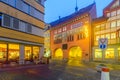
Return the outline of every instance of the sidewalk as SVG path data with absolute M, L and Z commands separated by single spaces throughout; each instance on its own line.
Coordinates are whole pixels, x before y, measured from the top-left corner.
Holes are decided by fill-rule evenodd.
M 18 69 L 28 68 L 35 67 L 44 66 L 48 64 L 24 64 L 20 65 L 16 64 L 17 65 L 4 64 L 5 65 L 0 65 L 0 71 L 11 70 L 15 69 L 13 70 Z

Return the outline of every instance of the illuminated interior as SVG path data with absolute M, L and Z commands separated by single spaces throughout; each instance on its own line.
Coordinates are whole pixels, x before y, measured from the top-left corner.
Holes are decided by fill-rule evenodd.
M 7 45 L 5 44 L 0 44 L 0 61 L 5 61 L 6 59 L 7 49 Z
M 60 48 L 56 50 L 55 53 L 55 58 L 59 59 L 63 59 L 63 53 L 61 48 Z
M 40 48 L 38 47 L 33 47 L 33 59 L 38 59 L 39 57 Z
M 8 47 L 9 51 L 8 49 L 8 59 L 14 61 L 18 61 L 19 59 L 19 49 L 20 51 L 19 46 L 18 44 L 9 44 Z
M 69 59 L 75 58 L 73 59 L 80 59 L 78 60 L 82 59 L 82 49 L 81 51 L 80 47 L 72 47 L 69 52 Z
M 29 46 L 25 46 L 25 60 L 31 60 L 32 58 L 32 48 Z
M 102 58 L 102 50 L 100 49 L 95 49 L 95 58 L 99 58 L 98 59 Z
M 108 48 L 105 53 L 105 58 L 108 59 L 114 59 L 115 57 L 114 53 L 114 49 L 112 48 Z

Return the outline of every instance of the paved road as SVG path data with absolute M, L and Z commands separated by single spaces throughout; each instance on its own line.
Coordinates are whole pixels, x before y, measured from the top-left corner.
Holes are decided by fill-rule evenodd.
M 69 65 L 65 63 L 53 62 L 54 63 L 50 63 L 49 65 L 42 64 L 33 66 L 33 65 L 29 67 L 29 66 L 22 67 L 16 68 L 12 68 L 0 69 L 0 80 L 100 80 L 101 74 L 97 72 L 96 72 L 94 68 L 90 68 L 87 64 L 87 66 L 83 64 L 82 63 L 78 66 Z M 111 79 L 109 80 L 120 80 L 120 70 L 112 70 L 110 73 L 110 77 Z

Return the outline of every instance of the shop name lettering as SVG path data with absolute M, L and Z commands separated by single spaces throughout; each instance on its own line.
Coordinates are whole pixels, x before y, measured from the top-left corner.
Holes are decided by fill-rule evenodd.
M 81 22 L 79 22 L 79 23 L 71 25 L 71 29 L 79 27 L 80 27 L 84 24 Z

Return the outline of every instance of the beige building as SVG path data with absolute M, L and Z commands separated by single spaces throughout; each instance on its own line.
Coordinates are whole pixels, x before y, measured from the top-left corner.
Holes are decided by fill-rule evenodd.
M 119 62 L 120 60 L 120 0 L 114 0 L 104 9 L 103 13 L 104 13 L 103 17 L 98 18 L 93 21 L 93 28 L 94 26 L 93 30 L 94 34 L 93 34 L 94 36 L 93 42 L 94 40 L 94 42 L 92 50 L 93 50 L 93 60 L 95 61 L 110 62 Z M 108 40 L 107 47 L 104 49 L 103 50 L 99 48 L 98 40 L 101 38 L 107 38 Z
M 3 63 L 8 63 L 15 62 L 20 64 L 24 64 L 33 62 L 35 58 L 40 59 L 40 58 L 44 52 L 44 35 L 43 37 L 44 31 L 43 32 L 44 26 L 44 1 L 46 0 L 0 0 L 0 62 Z

